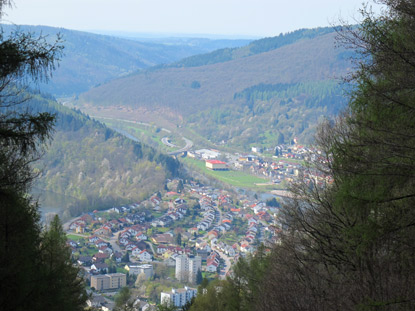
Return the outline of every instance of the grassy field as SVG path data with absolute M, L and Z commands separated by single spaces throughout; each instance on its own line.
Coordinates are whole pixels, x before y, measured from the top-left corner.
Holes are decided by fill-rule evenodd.
M 267 179 L 258 177 L 239 171 L 230 170 L 226 171 L 213 171 L 206 168 L 204 160 L 202 161 L 186 157 L 182 159 L 184 163 L 195 169 L 196 169 L 203 173 L 229 185 L 241 188 L 248 188 L 258 190 L 268 190 L 279 189 L 280 185 L 258 186 L 255 184 L 262 184 L 270 182 Z
M 67 238 L 76 242 L 77 241 L 85 238 L 81 236 L 76 235 L 68 234 L 67 233 Z
M 127 270 L 121 267 L 117 267 L 116 270 L 117 273 L 122 273 L 126 274 L 129 272 Z

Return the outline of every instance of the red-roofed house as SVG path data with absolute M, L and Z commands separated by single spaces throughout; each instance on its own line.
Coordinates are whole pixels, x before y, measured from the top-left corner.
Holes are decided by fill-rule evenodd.
M 248 219 L 250 219 L 254 216 L 250 214 L 249 214 L 245 214 L 245 218 Z
M 208 169 L 215 170 L 228 170 L 226 163 L 218 160 L 206 160 L 206 166 Z
M 219 233 L 215 230 L 211 230 L 208 234 L 208 238 L 211 239 L 217 238 L 219 235 Z
M 93 261 L 96 262 L 102 262 L 106 259 L 110 257 L 109 254 L 105 253 L 96 253 L 93 257 Z

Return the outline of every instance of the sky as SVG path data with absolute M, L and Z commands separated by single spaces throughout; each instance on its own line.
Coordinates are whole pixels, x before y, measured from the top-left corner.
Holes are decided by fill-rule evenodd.
M 353 23 L 354 19 L 359 17 L 358 11 L 362 6 L 363 0 L 14 0 L 14 5 L 12 9 L 6 9 L 2 22 L 30 25 L 45 25 L 85 31 L 119 31 L 141 33 L 176 34 L 210 34 L 230 36 L 239 35 L 257 37 L 273 36 L 303 28 L 323 27 L 338 23 L 340 17 Z

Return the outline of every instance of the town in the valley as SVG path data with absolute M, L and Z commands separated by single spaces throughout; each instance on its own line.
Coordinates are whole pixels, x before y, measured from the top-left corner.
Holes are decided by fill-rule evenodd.
M 66 224 L 68 243 L 74 259 L 81 268 L 91 294 L 88 305 L 110 311 L 114 305 L 114 296 L 122 288 L 128 286 L 135 301 L 135 307 L 140 310 L 150 310 L 156 304 L 164 303 L 181 307 L 197 294 L 197 287 L 206 279 L 224 278 L 232 272 L 232 265 L 242 256 L 253 254 L 260 245 L 269 246 L 278 242 L 279 233 L 282 229 L 278 217 L 279 208 L 285 192 L 281 191 L 280 196 L 259 194 L 245 191 L 226 190 L 200 184 L 193 180 L 176 179 L 167 181 L 164 188 L 143 201 L 84 214 Z M 294 148 L 280 148 L 278 157 L 268 161 L 257 155 L 241 155 L 227 158 L 235 160 L 224 162 L 216 158 L 221 154 L 217 151 L 204 149 L 188 153 L 189 156 L 205 162 L 206 168 L 213 171 L 246 168 L 252 173 L 265 175 L 270 179 L 270 183 L 286 182 L 293 179 L 301 168 L 300 162 L 287 161 L 287 159 L 303 160 L 310 152 L 304 148 L 295 146 Z M 307 176 L 316 180 L 317 176 Z

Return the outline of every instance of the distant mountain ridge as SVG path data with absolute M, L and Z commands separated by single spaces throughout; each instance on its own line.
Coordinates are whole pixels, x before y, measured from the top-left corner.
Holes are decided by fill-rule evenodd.
M 209 53 L 205 54 L 191 56 L 183 59 L 168 66 L 177 67 L 194 67 L 218 63 L 258 54 L 277 49 L 283 46 L 291 44 L 303 39 L 311 39 L 323 35 L 334 32 L 336 28 L 330 27 L 323 27 L 325 28 L 303 29 L 297 30 L 292 32 L 273 37 L 269 37 L 255 40 L 243 47 L 240 47 L 219 49 Z
M 178 41 L 174 44 L 168 41 L 165 45 L 161 39 L 157 43 L 151 42 L 144 42 L 72 30 L 45 26 L 34 26 L 22 25 L 18 26 L 2 24 L 1 27 L 6 35 L 17 27 L 23 31 L 47 35 L 52 41 L 58 32 L 63 36 L 65 49 L 63 57 L 49 84 L 41 84 L 41 90 L 57 96 L 72 96 L 88 90 L 92 87 L 138 70 L 165 63 L 170 63 L 189 56 L 207 52 L 224 46 L 238 46 L 246 44 L 250 40 L 215 40 L 192 38 L 185 40 Z
M 165 107 L 183 115 L 214 107 L 233 100 L 234 94 L 259 83 L 271 84 L 280 83 L 295 83 L 328 79 L 334 79 L 345 73 L 350 65 L 346 61 L 341 59 L 341 50 L 334 49 L 334 32 L 311 39 L 303 40 L 269 51 L 229 61 L 194 67 L 170 67 L 133 74 L 123 78 L 116 79 L 104 85 L 95 88 L 80 96 L 80 103 L 93 103 L 101 106 L 114 105 L 123 105 L 132 107 L 143 106 L 148 108 Z M 200 87 L 191 87 L 194 81 L 199 83 Z

